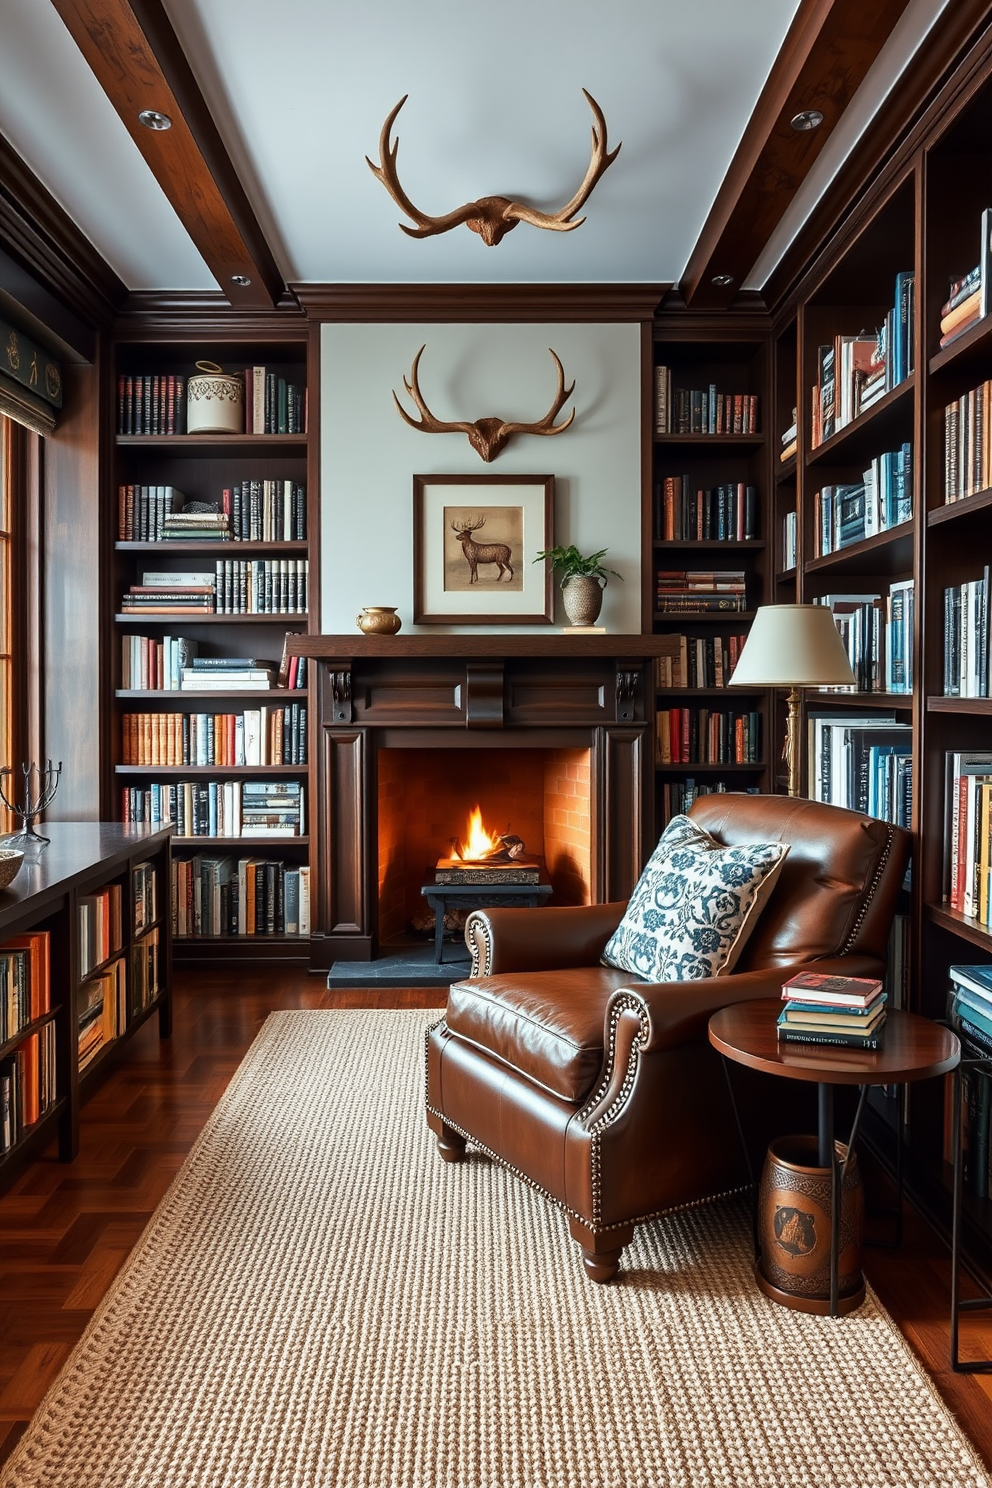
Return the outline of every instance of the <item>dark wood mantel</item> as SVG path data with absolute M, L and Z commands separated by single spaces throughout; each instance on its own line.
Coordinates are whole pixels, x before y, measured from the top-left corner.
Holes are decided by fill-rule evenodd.
M 365 959 L 375 954 L 378 910 L 378 762 L 382 749 L 472 750 L 579 749 L 589 751 L 592 853 L 590 890 L 595 901 L 627 898 L 640 871 L 651 839 L 654 661 L 665 638 L 639 634 L 549 634 L 304 635 L 289 638 L 289 650 L 314 661 L 316 675 L 309 679 L 311 757 L 315 765 L 316 811 L 311 830 L 317 845 L 317 883 L 311 965 L 315 970 L 335 959 Z
M 353 635 L 302 635 L 289 637 L 288 652 L 331 662 L 352 658 L 404 659 L 493 657 L 514 658 L 652 658 L 662 653 L 667 638 L 653 635 L 616 633 L 571 635 L 561 631 L 551 631 L 547 634 L 484 633 L 480 634 L 450 633 L 385 636 Z

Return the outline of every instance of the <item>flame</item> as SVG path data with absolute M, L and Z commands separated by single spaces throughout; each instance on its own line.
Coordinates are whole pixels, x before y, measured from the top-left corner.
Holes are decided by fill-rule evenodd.
M 480 860 L 499 846 L 498 841 L 485 830 L 482 819 L 481 808 L 477 805 L 469 815 L 466 839 L 459 854 L 463 861 Z

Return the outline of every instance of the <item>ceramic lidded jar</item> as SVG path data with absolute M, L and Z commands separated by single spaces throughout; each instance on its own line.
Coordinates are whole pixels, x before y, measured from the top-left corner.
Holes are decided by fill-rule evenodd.
M 394 635 L 400 630 L 402 622 L 396 611 L 396 607 L 378 606 L 367 606 L 356 618 L 356 623 L 364 635 Z
M 240 434 L 244 431 L 244 382 L 242 377 L 224 373 L 222 368 L 214 362 L 202 360 L 196 363 L 198 375 L 189 377 L 187 389 L 187 432 L 191 434 L 205 433 Z

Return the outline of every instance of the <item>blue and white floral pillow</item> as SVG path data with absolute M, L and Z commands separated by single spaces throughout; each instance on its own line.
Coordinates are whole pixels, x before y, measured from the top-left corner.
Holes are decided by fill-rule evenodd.
M 666 827 L 632 894 L 623 919 L 603 952 L 603 963 L 637 975 L 651 982 L 688 981 L 730 973 L 782 868 L 789 849 L 788 844 L 768 843 L 728 846 L 719 843 L 684 815 L 677 815 Z

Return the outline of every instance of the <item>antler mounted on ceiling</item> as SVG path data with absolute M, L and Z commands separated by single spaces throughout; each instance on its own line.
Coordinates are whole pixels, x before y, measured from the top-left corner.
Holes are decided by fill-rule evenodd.
M 574 216 L 584 205 L 597 182 L 615 159 L 621 146 L 607 153 L 607 125 L 601 109 L 593 97 L 583 88 L 595 121 L 591 129 L 592 146 L 590 163 L 579 189 L 567 204 L 556 213 L 545 213 L 500 196 L 489 196 L 470 202 L 443 216 L 431 217 L 416 208 L 400 185 L 396 171 L 398 140 L 390 144 L 391 127 L 409 95 L 404 96 L 387 117 L 380 135 L 379 148 L 381 165 L 376 165 L 366 156 L 367 163 L 400 208 L 418 225 L 414 228 L 401 223 L 401 229 L 411 237 L 424 238 L 446 232 L 463 223 L 480 235 L 487 245 L 494 246 L 521 221 L 552 231 L 571 231 L 586 220 Z
M 565 421 L 555 427 L 554 420 L 574 390 L 575 382 L 565 389 L 562 363 L 552 349 L 548 348 L 557 368 L 558 382 L 556 396 L 548 413 L 541 419 L 532 423 L 511 422 L 495 417 L 482 418 L 473 422 L 461 421 L 448 422 L 437 419 L 430 411 L 419 388 L 418 371 L 425 345 L 421 346 L 413 362 L 410 381 L 403 379 L 406 390 L 422 415 L 419 421 L 406 412 L 394 391 L 393 396 L 397 409 L 403 418 L 411 427 L 427 433 L 464 433 L 472 446 L 484 461 L 492 462 L 514 434 L 555 435 L 567 430 L 576 415 L 574 408 Z

